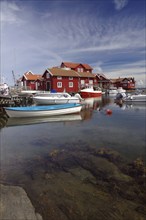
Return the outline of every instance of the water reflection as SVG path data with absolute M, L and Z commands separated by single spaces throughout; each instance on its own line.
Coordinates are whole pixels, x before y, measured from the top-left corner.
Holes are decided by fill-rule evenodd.
M 93 114 L 95 111 L 99 111 L 107 115 L 108 113 L 108 106 L 110 105 L 112 106 L 114 102 L 115 104 L 115 105 L 119 106 L 122 110 L 126 110 L 126 109 L 138 111 L 139 110 L 146 110 L 146 104 L 144 103 L 124 103 L 123 101 L 119 100 L 115 102 L 114 99 L 108 96 L 101 96 L 103 97 L 93 98 L 88 98 L 83 100 L 82 103 L 82 111 L 78 114 L 63 115 L 47 117 L 43 117 L 23 118 L 8 118 L 7 115 L 2 112 L 0 114 L 0 128 L 12 126 L 28 125 L 44 123 L 55 122 L 68 122 L 75 121 L 88 120 L 92 118 Z
M 102 97 L 94 98 L 90 98 L 84 99 L 84 101 L 82 103 L 82 111 L 78 114 L 61 115 L 57 116 L 46 117 L 42 117 L 24 118 L 8 118 L 6 114 L 1 112 L 0 123 L 0 128 L 12 126 L 29 125 L 42 123 L 57 122 L 67 122 L 85 120 L 91 119 L 92 115 L 95 110 L 99 111 L 103 109 L 104 107 L 105 106 L 111 102 L 111 100 L 106 98 L 105 100 L 104 96 Z
M 78 121 L 82 120 L 82 118 L 80 114 L 71 114 L 67 115 L 62 115 L 51 117 L 37 117 L 29 118 L 31 117 L 27 118 L 9 118 L 6 124 L 7 127 L 12 126 L 29 125 L 42 123 L 55 122 L 61 122 L 74 121 Z
M 83 101 L 82 102 L 83 108 L 86 109 L 90 108 L 95 110 L 96 109 L 100 107 L 101 107 L 102 101 L 102 97 L 98 97 L 100 98 L 87 98 Z
M 115 103 L 121 108 L 124 110 L 125 109 L 141 110 L 146 110 L 146 103 L 144 102 L 136 102 L 126 103 L 121 100 L 117 100 Z

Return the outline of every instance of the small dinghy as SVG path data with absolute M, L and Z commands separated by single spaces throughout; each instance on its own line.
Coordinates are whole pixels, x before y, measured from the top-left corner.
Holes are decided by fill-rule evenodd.
M 82 107 L 82 105 L 81 104 L 73 103 L 68 103 L 70 104 L 50 105 L 40 106 L 36 106 L 18 107 L 4 107 L 5 110 L 7 114 L 10 118 L 23 117 L 29 117 L 46 116 L 63 115 L 68 114 L 79 113 L 81 111 Z

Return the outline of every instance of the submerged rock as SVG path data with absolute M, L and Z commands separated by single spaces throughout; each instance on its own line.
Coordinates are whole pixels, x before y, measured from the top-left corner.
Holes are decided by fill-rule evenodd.
M 145 176 L 143 172 L 139 172 L 138 177 L 144 181 L 137 181 L 137 176 L 135 176 L 131 170 L 143 170 L 144 165 L 138 160 L 130 164 L 121 157 L 120 154 L 115 151 L 105 148 L 98 149 L 86 146 L 78 147 L 73 147 L 68 147 L 60 150 L 56 149 L 43 158 L 37 159 L 26 164 L 26 169 L 23 163 L 23 169 L 27 176 L 24 179 L 19 177 L 19 184 L 23 185 L 32 202 L 36 209 L 42 215 L 44 220 L 114 220 L 127 220 L 131 219 L 140 220 L 144 220 L 146 216 L 145 204 L 146 200 L 145 198 L 146 192 L 144 185 Z M 7 181 L 15 180 L 15 176 L 9 176 Z

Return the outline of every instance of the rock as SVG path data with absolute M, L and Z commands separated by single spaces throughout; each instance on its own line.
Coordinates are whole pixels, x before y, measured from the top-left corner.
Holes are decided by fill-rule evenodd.
M 24 186 L 26 191 L 34 206 L 43 216 L 43 220 L 115 220 L 127 220 L 132 219 L 139 220 L 144 220 L 146 216 L 146 212 L 145 208 L 146 198 L 145 200 L 146 191 L 144 183 L 145 181 L 145 176 L 141 170 L 143 170 L 143 163 L 139 159 L 130 164 L 121 157 L 119 153 L 107 148 L 96 148 L 80 145 L 78 146 L 68 146 L 63 149 L 56 149 L 41 158 L 37 158 L 30 161 L 26 161 L 26 164 L 23 163 L 23 171 L 25 174 L 25 178 L 21 178 L 19 174 L 19 184 L 18 181 L 18 177 L 13 173 L 5 178 L 5 181 L 9 182 L 13 182 Z M 33 217 L 35 217 L 35 220 L 40 217 L 36 214 L 32 205 L 29 200 L 29 207 L 31 206 L 33 210 Z M 135 170 L 140 170 L 135 179 Z M 18 218 L 14 218 L 13 220 L 18 220 Z M 28 220 L 28 218 L 24 218 L 23 220 Z M 5 203 L 10 206 L 9 202 Z M 30 220 L 34 220 L 33 218 L 29 219 Z M 1 207 L 4 207 L 3 203 Z
M 1 184 L 0 187 L 0 199 L 1 197 L 0 204 L 0 219 L 5 220 L 11 219 L 12 220 L 42 220 L 42 218 L 40 214 L 36 213 L 32 204 L 26 193 L 23 189 L 23 188 L 16 186 L 6 186 Z

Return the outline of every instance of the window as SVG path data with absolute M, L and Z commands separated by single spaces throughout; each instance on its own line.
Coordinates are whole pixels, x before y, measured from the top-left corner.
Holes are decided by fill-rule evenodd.
M 63 78 L 60 76 L 58 76 L 57 79 L 61 80 Z
M 73 88 L 73 82 L 69 82 L 69 87 L 72 88 Z
M 84 80 L 81 80 L 81 85 L 82 85 L 86 82 Z
M 77 68 L 78 73 L 79 72 L 83 72 L 83 68 Z
M 69 80 L 73 80 L 73 77 L 69 77 Z
M 46 78 L 50 78 L 50 75 L 51 74 L 47 73 Z
M 62 82 L 57 82 L 57 88 L 62 88 Z
M 89 84 L 92 85 L 93 84 L 93 80 L 89 80 Z

